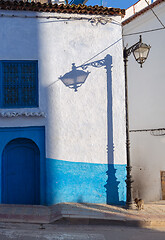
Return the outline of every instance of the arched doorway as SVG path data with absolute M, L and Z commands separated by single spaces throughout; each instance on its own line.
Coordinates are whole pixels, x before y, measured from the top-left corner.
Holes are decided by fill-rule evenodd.
M 3 151 L 2 158 L 2 203 L 11 204 L 39 204 L 40 200 L 39 195 L 40 197 L 40 152 L 37 146 L 32 140 L 24 138 L 18 138 L 9 142 L 5 147 Z

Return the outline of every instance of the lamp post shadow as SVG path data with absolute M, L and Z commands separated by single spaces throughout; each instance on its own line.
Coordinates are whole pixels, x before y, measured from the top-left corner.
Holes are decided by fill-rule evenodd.
M 116 176 L 117 173 L 117 169 L 114 164 L 114 154 L 113 135 L 113 119 L 112 94 L 112 57 L 111 55 L 107 55 L 105 58 L 105 67 L 107 75 L 107 153 L 108 165 L 108 169 L 106 173 L 108 177 L 106 185 L 104 186 L 106 189 L 106 194 L 107 200 L 106 198 L 107 204 L 115 204 L 120 205 L 124 203 L 122 202 L 120 202 L 119 199 L 119 188 L 120 180 L 119 182 Z
M 125 187 L 124 176 L 124 172 L 121 172 L 120 167 L 118 164 L 114 165 L 114 158 L 113 135 L 113 115 L 112 98 L 113 100 L 112 91 L 112 56 L 110 55 L 105 55 L 107 56 L 103 59 L 78 66 L 75 66 L 75 64 L 72 64 L 72 71 L 69 72 L 59 78 L 65 85 L 67 87 L 72 88 L 76 93 L 79 86 L 80 88 L 82 84 L 84 84 L 90 72 L 86 72 L 77 69 L 81 68 L 85 71 L 89 66 L 97 68 L 103 67 L 106 69 L 107 81 L 107 137 L 107 165 L 103 177 L 107 176 L 107 181 L 103 183 L 102 188 L 104 188 L 105 200 L 107 204 L 111 204 L 122 205 L 126 202 L 118 200 L 120 199 L 119 195 L 120 189 Z

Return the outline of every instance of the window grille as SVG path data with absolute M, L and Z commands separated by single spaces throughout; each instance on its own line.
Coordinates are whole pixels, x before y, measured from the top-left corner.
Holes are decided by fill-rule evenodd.
M 2 108 L 18 108 L 22 107 L 26 108 L 31 107 L 37 107 L 38 105 L 38 66 L 37 61 L 1 61 L 1 104 L 0 104 Z

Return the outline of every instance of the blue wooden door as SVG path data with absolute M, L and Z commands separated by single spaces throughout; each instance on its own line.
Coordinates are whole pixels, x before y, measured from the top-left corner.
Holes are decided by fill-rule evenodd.
M 2 203 L 11 204 L 39 204 L 40 184 L 40 153 L 38 148 L 34 142 L 28 139 L 23 138 L 19 138 L 14 140 L 7 144 L 3 152 L 2 161 Z

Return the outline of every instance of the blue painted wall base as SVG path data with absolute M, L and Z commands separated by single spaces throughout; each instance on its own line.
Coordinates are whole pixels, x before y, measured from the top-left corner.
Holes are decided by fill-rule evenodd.
M 45 205 L 43 204 L 50 205 L 62 202 L 80 202 L 99 203 L 120 205 L 124 205 L 126 201 L 126 186 L 125 182 L 126 174 L 126 165 L 115 164 L 98 164 L 90 163 L 74 162 L 45 158 L 45 131 L 44 127 L 24 127 L 20 128 L 0 128 L 0 136 L 1 140 L 0 151 L 0 162 L 2 159 L 2 154 L 5 147 L 11 140 L 19 138 L 26 138 L 31 140 L 35 142 L 38 147 L 40 151 L 40 204 Z M 1 178 L 2 173 L 0 167 L 0 204 L 2 201 L 1 197 L 2 195 L 1 189 L 2 185 Z
M 109 204 L 124 205 L 126 200 L 126 186 L 125 182 L 126 172 L 126 165 L 100 164 L 64 161 L 47 158 L 46 161 L 46 174 L 47 178 L 46 183 L 47 194 L 46 192 L 47 200 L 47 204 L 50 205 L 62 202 L 81 202 L 100 203 Z

